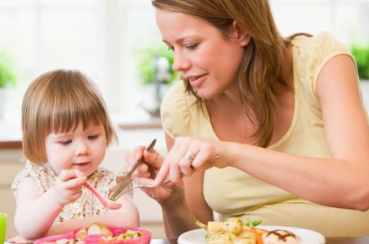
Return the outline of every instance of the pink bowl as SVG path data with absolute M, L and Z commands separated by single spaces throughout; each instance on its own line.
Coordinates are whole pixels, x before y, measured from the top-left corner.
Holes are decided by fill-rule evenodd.
M 108 244 L 149 244 L 151 240 L 151 236 L 152 236 L 151 230 L 143 228 L 133 227 L 108 227 L 112 232 L 113 233 L 113 237 L 119 236 L 120 234 L 124 233 L 129 230 L 136 231 L 143 233 L 146 233 L 146 235 L 138 238 L 122 240 L 114 242 L 100 242 L 100 238 L 104 236 L 108 236 L 109 235 L 102 234 L 90 235 L 85 238 L 84 241 L 85 244 L 99 244 L 103 243 Z M 80 228 L 64 234 L 52 236 L 47 237 L 39 239 L 34 242 L 34 244 L 42 244 L 48 242 L 54 242 L 61 239 L 75 239 L 75 235 L 78 231 Z

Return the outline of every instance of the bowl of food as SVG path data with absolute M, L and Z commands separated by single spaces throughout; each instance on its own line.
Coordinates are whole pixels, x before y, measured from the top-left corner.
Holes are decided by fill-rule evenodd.
M 180 235 L 178 239 L 178 244 L 325 244 L 325 239 L 323 235 L 315 231 L 307 229 L 287 226 L 259 225 L 261 222 L 260 220 L 243 222 L 239 217 L 229 217 L 222 222 L 220 221 L 211 221 L 206 224 L 197 221 L 197 225 L 202 228 L 188 231 Z
M 113 244 L 149 244 L 151 240 L 152 235 L 151 230 L 145 228 L 133 227 L 116 227 L 106 226 L 99 223 L 95 223 L 90 226 L 85 228 L 80 228 L 64 234 L 52 236 L 47 237 L 36 240 L 33 244 L 100 244 L 104 243 Z

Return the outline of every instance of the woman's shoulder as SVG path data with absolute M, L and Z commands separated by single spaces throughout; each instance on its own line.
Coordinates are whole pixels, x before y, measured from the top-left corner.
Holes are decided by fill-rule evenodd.
M 323 32 L 313 36 L 298 36 L 291 41 L 293 48 L 293 59 L 294 69 L 295 73 L 299 79 L 299 82 L 311 96 L 313 98 L 315 105 L 318 105 L 315 89 L 316 83 L 317 78 L 321 70 L 328 61 L 332 58 L 339 55 L 347 55 L 352 57 L 349 49 L 340 41 L 335 38 L 328 32 Z
M 300 56 L 310 56 L 314 57 L 315 56 L 323 58 L 327 58 L 327 56 L 333 56 L 339 54 L 350 54 L 349 49 L 340 41 L 332 36 L 332 34 L 328 32 L 322 32 L 314 36 L 303 36 L 305 35 L 296 36 L 291 42 L 293 46 L 297 49 Z
M 200 108 L 199 103 L 194 95 L 190 93 L 186 92 L 183 82 L 179 82 L 171 87 L 165 95 L 161 104 L 161 111 L 160 109 L 162 125 L 164 129 L 170 136 L 174 137 L 182 135 L 188 135 L 190 128 L 189 126 L 190 122 L 195 122 L 193 121 L 194 117 L 193 114 L 198 112 Z

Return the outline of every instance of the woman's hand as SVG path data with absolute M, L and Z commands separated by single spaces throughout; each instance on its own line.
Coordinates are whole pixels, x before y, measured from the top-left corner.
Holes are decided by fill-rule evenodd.
M 170 151 L 162 164 L 160 171 L 157 174 L 155 181 L 155 185 L 159 185 L 168 177 L 175 183 L 178 185 L 183 185 L 182 176 L 191 176 L 195 171 L 207 169 L 214 166 L 219 168 L 223 168 L 232 165 L 231 150 L 231 145 L 238 145 L 235 143 L 230 143 L 206 139 L 205 140 L 188 137 L 178 137 L 175 141 Z
M 75 201 L 81 196 L 82 192 L 82 184 L 86 182 L 87 178 L 85 176 L 79 175 L 79 173 L 74 170 L 62 170 L 60 174 L 55 182 L 55 184 L 53 188 L 54 190 L 55 199 L 59 204 L 64 205 Z
M 145 148 L 140 146 L 136 148 L 132 154 L 127 154 L 126 159 L 126 163 L 123 169 L 127 172 L 131 169 L 136 162 L 140 159 L 142 155 L 145 163 L 141 163 L 137 168 L 133 175 L 133 181 L 137 184 L 153 184 L 156 176 L 159 171 L 164 160 L 164 157 L 155 150 L 153 150 L 150 152 L 146 151 Z M 179 192 L 177 186 L 170 182 L 164 184 L 160 184 L 153 188 L 141 188 L 146 194 L 155 200 L 160 204 L 164 204 L 168 199 L 173 198 L 173 193 L 177 194 Z

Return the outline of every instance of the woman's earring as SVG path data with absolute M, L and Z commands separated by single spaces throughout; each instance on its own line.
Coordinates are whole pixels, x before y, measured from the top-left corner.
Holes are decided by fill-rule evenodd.
M 246 42 L 241 42 L 241 46 L 245 47 L 246 46 Z

